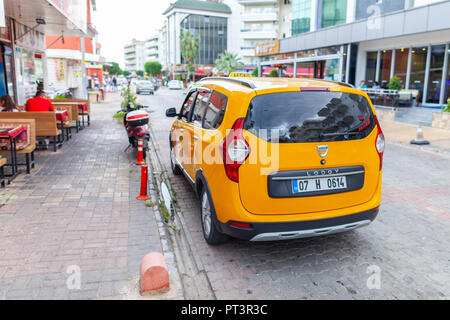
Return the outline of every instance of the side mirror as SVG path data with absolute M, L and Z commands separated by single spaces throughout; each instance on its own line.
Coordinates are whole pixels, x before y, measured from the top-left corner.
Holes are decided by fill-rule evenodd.
M 168 108 L 166 111 L 166 117 L 176 117 L 178 115 L 176 109 L 176 108 L 171 107 L 173 108 Z

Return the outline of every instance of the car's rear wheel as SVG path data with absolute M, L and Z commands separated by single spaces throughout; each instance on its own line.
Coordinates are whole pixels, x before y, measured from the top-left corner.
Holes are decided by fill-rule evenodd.
M 228 236 L 224 234 L 220 233 L 216 227 L 216 219 L 212 209 L 211 199 L 206 188 L 203 188 L 201 196 L 201 220 L 203 232 L 204 237 L 207 243 L 211 245 L 216 245 L 224 243 L 228 240 Z

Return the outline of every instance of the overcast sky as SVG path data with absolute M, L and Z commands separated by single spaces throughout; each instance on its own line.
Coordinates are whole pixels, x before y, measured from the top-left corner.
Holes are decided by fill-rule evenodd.
M 119 62 L 123 69 L 123 47 L 134 38 L 140 40 L 144 40 L 157 32 L 157 30 L 161 27 L 164 20 L 162 14 L 174 0 L 97 0 L 97 11 L 93 13 L 92 21 L 99 34 L 99 41 L 102 45 L 102 55 L 109 61 Z

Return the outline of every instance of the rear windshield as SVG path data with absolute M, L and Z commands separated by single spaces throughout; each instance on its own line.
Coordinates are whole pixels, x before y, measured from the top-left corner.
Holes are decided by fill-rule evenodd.
M 373 129 L 375 125 L 372 110 L 365 97 L 357 94 L 335 92 L 311 91 L 309 92 L 287 92 L 267 94 L 254 97 L 250 103 L 244 127 L 248 131 L 269 142 L 273 142 L 288 143 L 317 142 L 352 140 L 365 138 Z

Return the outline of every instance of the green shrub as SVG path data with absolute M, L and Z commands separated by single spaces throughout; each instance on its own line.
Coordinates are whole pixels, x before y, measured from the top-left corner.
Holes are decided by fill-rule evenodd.
M 252 75 L 254 76 L 252 77 L 258 77 L 258 67 L 256 67 L 253 71 Z
M 450 112 L 450 97 L 447 101 L 447 105 L 442 106 L 442 111 L 445 112 Z
M 393 90 L 402 90 L 403 88 L 403 86 L 400 79 L 396 76 L 395 76 L 389 81 L 388 85 L 388 89 Z
M 278 77 L 278 70 L 274 69 L 270 71 L 269 76 L 270 77 Z

